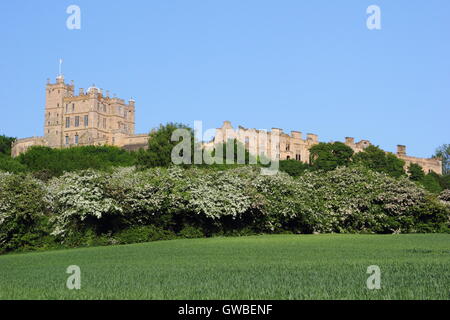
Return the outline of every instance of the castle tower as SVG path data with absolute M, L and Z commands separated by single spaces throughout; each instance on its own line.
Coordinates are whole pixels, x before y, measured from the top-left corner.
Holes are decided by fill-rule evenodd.
M 56 78 L 56 83 L 52 83 L 48 82 L 46 86 L 45 118 L 44 131 L 44 136 L 47 141 L 49 147 L 62 147 L 63 113 L 64 115 L 64 98 L 67 97 L 73 96 L 74 90 L 74 86 L 65 83 L 62 74 Z

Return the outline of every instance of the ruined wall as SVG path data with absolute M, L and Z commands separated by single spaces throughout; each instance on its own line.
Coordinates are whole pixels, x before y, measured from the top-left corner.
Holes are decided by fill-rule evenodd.
M 229 121 L 225 121 L 221 128 L 216 129 L 216 135 L 213 142 L 207 143 L 205 146 L 210 149 L 216 144 L 223 143 L 230 139 L 236 139 L 241 143 L 245 145 L 249 152 L 255 155 L 267 155 L 271 159 L 288 160 L 288 159 L 300 161 L 306 163 L 310 163 L 310 154 L 309 149 L 320 142 L 316 134 L 308 134 L 304 140 L 302 133 L 298 131 L 292 131 L 290 135 L 284 133 L 282 129 L 274 128 L 267 133 L 267 142 L 258 135 L 262 132 L 265 133 L 265 131 L 240 127 L 234 129 Z M 425 173 L 434 172 L 442 175 L 442 161 L 439 159 L 429 159 L 406 156 L 406 146 L 399 146 L 397 156 L 406 162 L 405 169 L 412 163 L 416 163 L 423 167 Z M 354 138 L 346 136 L 344 144 L 353 149 L 355 153 L 361 152 L 366 148 L 373 144 L 368 140 L 362 140 L 356 143 Z M 280 138 L 275 144 L 271 143 L 275 135 Z

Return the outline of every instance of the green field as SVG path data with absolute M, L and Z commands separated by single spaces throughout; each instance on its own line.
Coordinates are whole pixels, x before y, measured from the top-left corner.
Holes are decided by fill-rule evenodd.
M 256 299 L 450 299 L 450 235 L 298 235 L 260 236 L 236 238 L 220 238 L 166 241 L 123 246 L 91 248 L 0 256 L 0 299 Z M 81 290 L 70 291 L 66 287 L 66 268 L 70 265 L 78 265 L 81 269 Z M 367 290 L 366 281 L 369 276 L 366 272 L 369 265 L 378 265 L 381 269 L 382 290 Z

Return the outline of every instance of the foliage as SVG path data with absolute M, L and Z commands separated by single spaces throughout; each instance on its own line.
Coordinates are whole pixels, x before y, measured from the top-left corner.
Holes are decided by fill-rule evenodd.
M 11 155 L 11 150 L 12 144 L 16 139 L 17 138 L 8 137 L 4 135 L 0 135 L 0 156 L 4 155 L 5 156 L 10 157 Z
M 106 190 L 106 185 L 109 179 L 109 174 L 89 170 L 75 173 L 66 173 L 62 177 L 53 179 L 48 183 L 47 190 L 47 198 L 52 212 L 57 213 L 52 218 L 54 229 L 52 233 L 54 235 L 63 237 L 69 234 L 92 229 L 96 231 L 102 231 L 101 225 L 98 221 L 108 224 L 108 218 L 112 215 L 121 214 L 122 208 L 118 206 L 116 201 L 110 197 Z
M 135 153 L 111 146 L 82 146 L 62 149 L 57 149 L 45 147 L 32 147 L 26 152 L 17 157 L 17 161 L 29 171 L 36 173 L 37 176 L 41 176 L 47 181 L 50 177 L 59 176 L 67 172 L 71 172 L 79 170 L 93 169 L 98 170 L 108 170 L 114 167 L 121 166 L 132 166 L 135 162 Z
M 320 143 L 310 148 L 310 162 L 313 169 L 319 170 L 331 171 L 340 166 L 346 166 L 350 164 L 351 158 L 354 152 L 351 148 L 340 142 L 336 142 L 332 143 Z
M 191 141 L 191 156 L 193 160 L 194 146 L 195 148 L 193 129 L 186 125 L 175 123 L 169 123 L 165 125 L 161 125 L 158 129 L 152 131 L 149 136 L 148 150 L 142 150 L 138 153 L 137 162 L 138 167 L 142 169 L 157 167 L 167 167 L 172 165 L 172 150 L 183 140 L 176 141 L 172 141 L 172 136 L 175 131 L 179 129 L 187 130 L 190 135 Z
M 25 166 L 15 159 L 5 155 L 0 154 L 0 171 L 2 171 L 12 173 L 23 173 L 27 171 L 26 166 Z
M 123 244 L 139 243 L 146 242 L 162 240 L 168 240 L 173 239 L 177 236 L 175 234 L 169 231 L 151 225 L 149 226 L 145 226 L 133 227 L 125 230 L 119 233 L 116 237 L 118 243 Z
M 440 176 L 433 172 L 431 172 L 423 177 L 420 181 L 420 184 L 428 191 L 435 194 L 439 194 L 443 189 L 440 183 Z
M 310 168 L 308 164 L 302 163 L 304 162 L 293 160 L 283 160 L 279 162 L 279 169 L 284 172 L 288 173 L 290 176 L 294 177 L 298 177 L 300 176 L 306 171 Z
M 241 164 L 239 165 L 246 164 L 257 164 L 257 159 L 251 154 L 249 152 L 245 145 L 236 139 L 230 139 L 225 143 L 221 143 L 216 145 L 214 150 L 211 154 L 212 157 L 218 157 L 217 150 L 221 150 L 221 154 L 222 156 L 220 160 L 224 165 Z M 229 155 L 227 150 L 232 150 L 233 154 Z
M 360 164 L 364 166 L 377 172 L 384 173 L 397 178 L 405 175 L 404 167 L 406 162 L 396 157 L 393 153 L 387 153 L 378 147 L 376 146 L 369 146 L 363 151 L 358 153 L 353 156 L 353 160 L 356 164 Z
M 47 222 L 46 207 L 44 199 L 45 193 L 45 186 L 39 181 L 27 175 L 14 175 L 0 172 L 0 251 L 9 251 L 30 246 L 34 246 L 44 236 L 47 231 Z
M 438 157 L 442 158 L 442 162 L 443 172 L 444 175 L 449 175 L 450 173 L 450 144 L 444 144 L 437 149 L 434 157 Z
M 183 238 L 189 239 L 200 238 L 204 237 L 204 232 L 200 228 L 192 226 L 186 226 L 179 232 L 179 236 Z
M 355 233 L 360 232 L 371 233 L 444 232 L 449 230 L 450 215 L 447 205 L 406 177 L 394 178 L 384 173 L 375 172 L 363 166 L 354 165 L 350 167 L 340 167 L 331 171 L 307 171 L 300 176 L 294 178 L 283 172 L 270 176 L 261 175 L 258 167 L 242 166 L 227 170 L 221 170 L 199 167 L 184 168 L 179 166 L 141 170 L 130 168 L 117 168 L 109 172 L 90 170 L 68 173 L 45 182 L 26 176 L 2 173 L 2 184 L 1 212 L 12 220 L 24 214 L 32 219 L 26 225 L 28 229 L 17 232 L 33 239 L 50 236 L 58 243 L 68 247 L 147 241 L 170 238 L 175 234 L 187 238 L 204 236 L 270 233 Z M 6 235 L 4 242 L 11 248 L 19 249 L 27 245 Z M 11 235 L 20 225 L 0 224 L 0 229 Z M 37 217 L 44 217 L 49 223 L 44 224 Z M 16 211 L 10 211 L 11 206 L 17 207 Z
M 410 180 L 416 181 L 420 181 L 425 178 L 425 174 L 422 167 L 420 165 L 413 163 L 411 163 L 408 168 L 408 172 Z
M 449 189 L 445 189 L 447 190 L 442 191 L 440 195 L 439 194 L 439 199 L 445 203 L 449 205 L 450 205 L 450 191 Z

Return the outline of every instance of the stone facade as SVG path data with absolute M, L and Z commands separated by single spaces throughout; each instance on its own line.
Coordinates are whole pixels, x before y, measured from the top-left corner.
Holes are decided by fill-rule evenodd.
M 225 121 L 222 127 L 217 129 L 214 140 L 206 145 L 206 148 L 212 148 L 214 145 L 223 143 L 231 139 L 237 139 L 240 143 L 244 144 L 251 154 L 258 155 L 264 155 L 271 159 L 288 160 L 295 160 L 310 163 L 310 157 L 309 149 L 320 142 L 316 134 L 307 134 L 304 140 L 303 135 L 300 131 L 292 131 L 290 135 L 283 132 L 283 129 L 274 128 L 269 132 L 253 129 L 248 129 L 240 126 L 235 130 L 229 121 Z M 405 168 L 412 163 L 420 164 L 426 173 L 431 172 L 442 174 L 442 163 L 441 159 L 430 159 L 411 157 L 406 155 L 406 146 L 398 146 L 397 156 L 406 162 Z M 360 152 L 372 144 L 369 140 L 362 140 L 356 143 L 354 138 L 346 137 L 344 143 L 353 149 L 355 153 Z
M 108 93 L 104 94 L 102 90 L 92 85 L 86 92 L 80 87 L 78 95 L 75 95 L 73 82 L 69 84 L 65 84 L 63 76 L 59 76 L 54 83 L 47 83 L 46 90 L 44 137 L 36 137 L 17 140 L 12 147 L 12 156 L 17 156 L 33 146 L 46 146 L 54 148 L 63 148 L 75 146 L 98 145 L 111 145 L 133 150 L 147 147 L 148 134 L 135 135 L 135 102 L 132 98 L 127 104 L 123 99 L 109 97 Z

